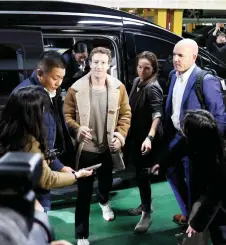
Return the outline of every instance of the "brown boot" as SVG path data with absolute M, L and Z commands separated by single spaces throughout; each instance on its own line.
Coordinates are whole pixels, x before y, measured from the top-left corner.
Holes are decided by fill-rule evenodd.
M 186 225 L 187 224 L 187 220 L 186 217 L 181 214 L 177 214 L 173 216 L 173 222 L 174 222 L 179 225 L 182 226 Z

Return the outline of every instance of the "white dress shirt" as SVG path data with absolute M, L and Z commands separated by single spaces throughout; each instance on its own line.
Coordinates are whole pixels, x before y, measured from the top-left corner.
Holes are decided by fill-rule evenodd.
M 174 126 L 177 130 L 180 130 L 181 129 L 180 124 L 180 116 L 181 106 L 182 100 L 187 83 L 192 72 L 196 65 L 194 63 L 186 72 L 180 75 L 177 71 L 176 75 L 177 77 L 173 90 L 172 101 L 172 114 L 171 118 Z
M 45 87 L 44 89 L 48 94 L 50 98 L 50 99 L 52 103 L 52 97 L 53 99 L 56 95 L 56 91 L 52 92 L 48 91 Z

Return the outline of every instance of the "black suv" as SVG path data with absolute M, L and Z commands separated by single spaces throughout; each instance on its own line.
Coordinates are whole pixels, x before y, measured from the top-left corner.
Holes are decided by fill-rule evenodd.
M 87 44 L 90 50 L 95 47 L 100 45 L 110 48 L 113 58 L 109 73 L 124 82 L 129 92 L 133 80 L 136 76 L 136 55 L 145 50 L 152 51 L 157 55 L 160 65 L 159 80 L 166 94 L 166 85 L 168 74 L 173 67 L 172 60 L 172 52 L 174 45 L 182 38 L 174 34 L 141 18 L 116 10 L 91 5 L 54 1 L 44 2 L 30 1 L 0 1 L 0 78 L 1 82 L 0 97 L 0 106 L 3 107 L 8 96 L 14 87 L 21 81 L 30 75 L 42 51 L 52 49 L 62 52 L 70 48 L 73 43 L 79 40 L 84 40 Z M 197 65 L 210 67 L 225 77 L 226 66 L 221 62 L 200 48 L 200 54 Z
M 53 49 L 62 52 L 70 48 L 75 41 L 82 40 L 86 42 L 90 50 L 95 47 L 99 46 L 103 46 L 110 49 L 113 57 L 109 73 L 123 82 L 129 92 L 131 88 L 132 82 L 136 75 L 136 55 L 143 51 L 152 51 L 157 55 L 159 63 L 159 81 L 167 97 L 167 91 L 166 87 L 169 72 L 173 69 L 172 56 L 174 44 L 183 38 L 170 32 L 141 18 L 119 11 L 112 9 L 90 5 L 65 2 L 61 2 L 47 1 L 43 2 L 35 1 L 0 1 L 0 79 L 1 83 L 0 96 L 0 109 L 3 108 L 9 95 L 15 86 L 30 75 L 33 70 L 40 55 L 43 51 Z M 217 71 L 222 76 L 226 76 L 226 66 L 214 57 L 210 55 L 204 50 L 200 49 L 199 56 L 197 62 L 200 67 L 207 66 Z

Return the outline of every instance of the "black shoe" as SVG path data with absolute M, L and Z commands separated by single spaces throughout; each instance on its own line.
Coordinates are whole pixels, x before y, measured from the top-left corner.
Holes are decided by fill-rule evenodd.
M 138 216 L 142 214 L 142 204 L 141 204 L 136 208 L 130 209 L 128 210 L 128 214 L 132 216 Z
M 141 204 L 136 208 L 130 209 L 128 210 L 128 214 L 131 216 L 138 216 L 142 214 L 142 204 Z M 151 203 L 151 208 L 150 212 L 152 213 L 153 211 L 153 207 Z

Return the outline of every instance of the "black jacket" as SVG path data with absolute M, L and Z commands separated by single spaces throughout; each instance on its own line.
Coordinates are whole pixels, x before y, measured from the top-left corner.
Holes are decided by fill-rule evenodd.
M 226 209 L 226 193 L 225 189 L 226 185 L 226 164 L 221 164 L 217 163 L 216 157 L 207 153 L 211 153 L 211 149 L 204 149 L 204 152 L 196 151 L 199 153 L 195 153 L 193 149 L 189 149 L 186 139 L 182 136 L 179 143 L 173 147 L 168 156 L 162 164 L 161 167 L 169 167 L 171 163 L 179 163 L 181 159 L 185 156 L 189 156 L 189 164 L 190 178 L 189 182 L 190 188 L 191 201 L 189 222 L 192 228 L 199 232 L 203 232 L 215 218 L 218 220 L 218 213 L 225 213 Z M 212 169 L 208 169 L 208 166 L 213 166 Z
M 192 228 L 199 232 L 204 231 L 215 218 L 219 220 L 217 217 L 220 212 L 226 217 L 225 211 L 226 209 L 226 193 L 225 189 L 226 183 L 226 164 L 214 164 L 214 169 L 207 169 L 208 161 L 215 161 L 217 160 L 212 158 L 208 156 L 204 157 L 199 157 L 191 161 L 191 194 L 193 207 L 190 216 L 190 224 Z M 206 167 L 198 167 L 201 165 L 196 161 L 202 161 L 203 165 L 202 166 L 206 165 Z M 217 222 L 221 225 L 221 222 Z M 224 220 L 224 225 L 226 224 Z M 205 156 L 204 154 L 201 155 Z
M 64 52 L 63 56 L 67 64 L 66 67 L 66 73 L 62 83 L 61 87 L 66 90 L 72 86 L 74 82 L 81 78 L 89 72 L 90 70 L 88 63 L 88 60 L 86 60 L 85 65 L 84 71 L 81 71 L 79 67 L 80 67 L 73 54 L 71 49 L 70 49 L 65 52 Z
M 129 97 L 132 114 L 130 133 L 133 137 L 138 143 L 138 144 L 142 144 L 149 132 L 152 124 L 153 119 L 152 116 L 154 113 L 158 113 L 162 118 L 163 112 L 163 93 L 161 88 L 157 80 L 153 81 L 149 83 L 143 87 L 141 87 L 139 93 L 136 94 L 137 89 L 140 79 L 136 78 L 133 82 L 133 86 Z M 163 130 L 161 125 L 160 125 L 157 132 L 155 137 L 157 138 L 161 136 Z
M 221 44 L 216 43 L 216 36 L 214 36 L 211 34 L 210 34 L 207 40 L 207 48 L 209 52 L 215 56 L 220 60 L 225 63 L 226 63 L 226 44 L 223 43 Z

